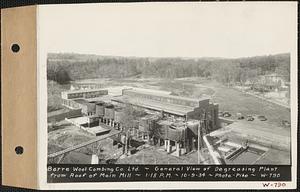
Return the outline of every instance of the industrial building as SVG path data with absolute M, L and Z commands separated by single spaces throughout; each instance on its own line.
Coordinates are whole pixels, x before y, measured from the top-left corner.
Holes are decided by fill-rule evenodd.
M 65 91 L 61 93 L 62 101 L 62 105 L 68 108 L 75 109 L 81 108 L 82 109 L 82 113 L 86 115 L 93 115 L 95 112 L 95 102 L 93 101 L 89 101 L 88 99 L 101 97 L 102 96 L 108 95 L 108 91 L 104 89 L 92 89 L 90 90 L 73 90 Z
M 203 98 L 205 99 L 193 99 L 185 97 L 176 96 L 165 94 L 158 93 L 154 93 L 149 90 L 148 91 L 136 89 L 124 89 L 122 92 L 122 96 L 116 96 L 111 100 L 120 104 L 124 104 L 128 103 L 142 108 L 154 111 L 161 112 L 163 117 L 170 117 L 179 118 L 186 121 L 193 119 L 199 120 L 206 115 L 209 120 L 209 125 L 211 130 L 217 129 L 218 123 L 218 104 L 209 103 L 209 99 Z
M 89 98 L 93 98 L 103 96 L 108 94 L 108 90 L 104 89 L 90 89 L 88 90 L 71 90 L 65 91 L 61 93 L 62 99 L 68 100 L 69 99 Z
M 159 145 L 164 145 L 164 149 L 169 153 L 178 156 L 189 152 L 198 148 L 199 143 L 203 146 L 202 136 L 219 128 L 218 111 L 218 104 L 213 104 L 207 99 L 193 99 L 185 97 L 175 96 L 157 91 L 133 88 L 122 89 L 122 95 L 108 95 L 108 90 L 99 89 L 68 91 L 62 93 L 63 105 L 72 108 L 81 108 L 86 120 L 78 124 L 78 126 L 88 127 L 99 126 L 104 124 L 110 127 L 118 130 L 122 130 L 122 116 L 124 116 L 123 109 L 127 105 L 133 106 L 136 109 L 143 110 L 146 114 L 138 118 L 134 126 L 130 128 L 130 133 L 134 138 L 150 141 L 150 137 L 156 140 Z M 93 133 L 98 136 L 97 128 L 93 128 Z M 197 142 L 199 137 L 201 141 Z M 202 123 L 200 126 L 200 119 Z M 158 134 L 157 130 L 160 130 Z
M 70 90 L 86 90 L 95 89 L 99 89 L 103 88 L 103 85 L 98 83 L 89 83 L 79 82 L 75 82 L 77 83 L 72 83 L 71 86 Z

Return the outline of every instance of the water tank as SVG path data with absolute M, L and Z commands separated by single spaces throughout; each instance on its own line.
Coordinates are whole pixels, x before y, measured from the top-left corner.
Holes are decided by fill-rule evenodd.
M 106 107 L 105 105 L 104 111 L 105 115 L 104 113 L 104 118 L 113 119 L 114 119 L 114 112 L 115 110 L 113 105 L 107 105 Z
M 88 108 L 89 112 L 94 113 L 96 112 L 96 102 L 94 101 L 92 101 L 88 103 Z
M 121 122 L 122 114 L 123 114 L 122 109 L 118 108 L 119 109 L 115 109 L 114 116 L 114 117 L 115 122 L 119 122 L 117 123 Z
M 184 139 L 184 129 L 171 126 L 169 126 L 166 130 L 166 138 L 176 142 L 183 141 Z

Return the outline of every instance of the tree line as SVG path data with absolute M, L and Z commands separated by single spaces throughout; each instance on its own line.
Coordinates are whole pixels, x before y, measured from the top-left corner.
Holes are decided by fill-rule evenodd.
M 53 53 L 48 55 L 47 62 L 47 76 L 48 80 L 52 80 L 62 84 L 67 83 L 71 80 L 75 80 L 97 78 L 107 78 L 148 77 L 152 77 L 172 79 L 186 77 L 197 77 L 212 78 L 224 83 L 243 83 L 257 79 L 258 76 L 273 73 L 286 76 L 287 80 L 289 80 L 290 68 L 290 54 L 287 53 L 281 54 L 234 59 L 214 58 L 150 58 L 128 57 L 101 56 L 93 55 Z

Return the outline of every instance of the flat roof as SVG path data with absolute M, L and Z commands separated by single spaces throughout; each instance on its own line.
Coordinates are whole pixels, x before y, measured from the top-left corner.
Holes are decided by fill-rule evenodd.
M 74 101 L 81 104 L 86 104 L 90 102 L 84 99 L 75 99 L 72 101 Z
M 156 114 L 148 114 L 140 118 L 143 119 L 156 119 L 160 117 Z
M 164 97 L 168 98 L 179 99 L 195 102 L 197 102 L 205 100 L 209 100 L 209 98 L 198 98 L 200 99 L 194 98 L 184 97 L 180 96 L 176 96 L 164 93 L 160 92 L 162 91 L 151 89 L 142 89 L 136 88 L 132 88 L 130 89 L 126 89 L 128 90 L 143 94 L 146 94 L 156 96 Z
M 160 119 L 157 123 L 161 125 L 166 125 L 171 126 L 177 129 L 185 129 L 186 127 L 186 123 L 184 121 L 180 120 L 178 120 L 170 118 L 162 118 L 164 119 Z
M 104 95 L 100 97 L 90 98 L 86 98 L 87 101 L 92 102 L 100 102 L 98 103 L 102 102 L 106 103 L 110 103 L 112 98 L 114 97 L 110 95 Z
M 154 110 L 167 112 L 173 114 L 184 116 L 185 115 L 189 112 L 191 112 L 195 109 L 192 107 L 186 106 L 173 104 L 151 100 L 149 99 L 137 99 L 126 96 L 118 96 L 111 99 L 114 101 L 125 103 L 129 103 L 146 108 Z
M 105 128 L 102 126 L 94 126 L 96 127 L 92 127 L 84 128 L 84 130 L 85 130 L 96 135 L 97 134 L 108 132 L 111 130 L 107 128 Z
M 63 91 L 62 93 L 66 94 L 77 93 L 82 93 L 93 92 L 102 91 L 106 90 L 107 92 L 107 89 L 86 89 L 82 90 L 71 90 Z
M 155 89 L 144 88 L 136 87 L 127 87 L 127 89 L 132 89 L 139 92 L 148 92 L 146 93 L 150 92 L 154 94 L 169 95 L 173 92 L 161 90 Z
M 82 117 L 69 118 L 69 122 L 70 120 L 73 124 L 77 124 L 82 125 L 88 122 L 87 117 L 85 116 L 80 116 Z

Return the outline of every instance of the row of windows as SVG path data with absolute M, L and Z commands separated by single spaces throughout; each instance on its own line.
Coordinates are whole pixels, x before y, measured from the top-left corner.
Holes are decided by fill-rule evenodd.
M 83 97 L 83 93 L 74 93 L 72 94 L 68 94 L 68 99 L 77 98 L 79 97 Z
M 68 99 L 79 98 L 85 97 L 86 98 L 90 98 L 97 97 L 106 93 L 107 92 L 102 91 L 98 91 L 96 92 L 92 92 L 76 93 L 69 93 L 68 95 Z

